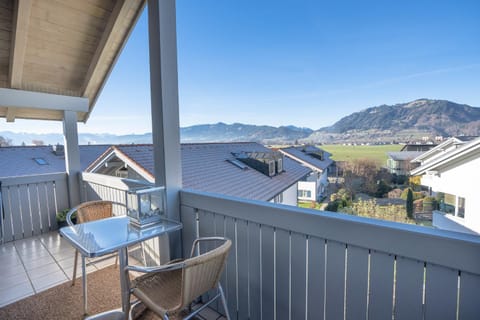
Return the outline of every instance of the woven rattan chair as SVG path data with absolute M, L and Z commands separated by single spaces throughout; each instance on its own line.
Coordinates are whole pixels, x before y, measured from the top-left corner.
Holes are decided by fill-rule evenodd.
M 73 225 L 72 219 L 72 215 L 76 212 L 77 224 L 108 218 L 113 216 L 113 202 L 109 201 L 100 200 L 98 201 L 93 201 L 85 202 L 81 204 L 70 210 L 67 214 L 67 222 L 69 225 Z M 78 254 L 79 254 L 78 250 L 75 250 L 75 255 L 73 272 L 72 281 L 72 286 L 75 285 L 76 276 L 77 270 Z M 117 266 L 118 260 L 118 255 L 117 255 L 115 263 Z M 85 263 L 85 259 L 82 259 L 82 263 Z M 85 273 L 82 277 L 86 277 Z
M 190 258 L 182 261 L 177 260 L 165 265 L 157 267 L 146 268 L 134 266 L 127 266 L 127 270 L 145 273 L 132 281 L 130 285 L 130 293 L 140 299 L 133 304 L 135 305 L 141 302 L 148 308 L 164 319 L 177 318 L 189 307 L 195 299 L 212 289 L 216 289 L 217 293 L 207 302 L 182 319 L 190 319 L 218 298 L 221 298 L 227 319 L 230 320 L 224 293 L 219 281 L 222 272 L 232 243 L 229 239 L 219 237 L 197 238 L 193 244 Z M 200 242 L 222 243 L 214 249 L 196 256 L 194 252 L 200 252 Z

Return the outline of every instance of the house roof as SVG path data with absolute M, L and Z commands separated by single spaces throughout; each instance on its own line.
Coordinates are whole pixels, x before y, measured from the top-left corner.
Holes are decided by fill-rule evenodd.
M 60 172 L 65 172 L 65 155 L 56 155 L 53 151 L 51 146 L 18 146 L 16 147 L 0 147 L 0 178 L 18 176 L 42 174 Z M 109 145 L 84 145 L 79 146 L 81 167 L 83 171 L 93 161 L 101 155 L 104 151 L 108 149 Z M 46 164 L 40 164 L 35 161 L 35 158 L 44 160 Z M 37 161 L 42 162 L 42 160 Z
M 464 144 L 477 138 L 476 136 L 460 136 L 456 137 L 452 137 L 444 141 L 438 145 L 431 149 L 419 155 L 412 160 L 412 162 L 418 162 L 422 163 L 429 160 L 434 158 L 439 155 L 443 153 L 450 148 L 457 146 L 457 147 Z
M 411 175 L 421 175 L 425 173 L 430 170 L 438 170 L 446 166 L 450 166 L 465 159 L 475 159 L 480 157 L 480 137 L 478 137 L 468 142 L 457 148 L 451 150 L 436 158 L 431 161 L 425 163 L 419 167 L 411 171 Z
M 1 0 L 0 5 L 0 88 L 15 89 L 74 97 L 88 97 L 88 111 L 78 112 L 78 121 L 85 121 L 91 112 L 98 96 L 111 70 L 139 16 L 145 4 L 145 0 L 91 0 L 85 1 L 71 0 L 53 1 L 35 0 L 27 1 Z M 15 118 L 34 119 L 63 120 L 63 110 L 38 110 L 34 106 L 22 108 L 13 108 L 0 102 L 0 116 L 12 122 Z
M 390 159 L 397 161 L 409 161 L 415 158 L 424 153 L 424 151 L 400 151 L 398 152 L 388 152 L 387 154 Z
M 236 159 L 231 153 L 254 152 L 270 152 L 271 150 L 257 143 L 209 143 L 181 144 L 183 187 L 203 191 L 223 194 L 250 199 L 268 201 L 307 175 L 311 170 L 286 157 L 283 164 L 284 172 L 273 177 L 269 177 L 258 171 L 248 166 L 239 166 L 228 161 Z M 119 158 L 132 166 L 148 180 L 153 182 L 153 173 L 154 169 L 152 145 L 119 145 L 112 147 L 87 168 L 86 172 L 94 172 L 97 167 L 114 154 Z
M 437 145 L 435 144 L 432 143 L 428 144 L 406 144 L 402 147 L 400 151 L 422 151 L 424 152 L 429 150 L 435 147 Z
M 291 158 L 296 161 L 308 166 L 313 170 L 323 171 L 333 163 L 333 159 L 330 159 L 331 154 L 324 150 L 314 146 L 301 146 L 295 147 L 291 146 L 291 147 L 279 149 L 279 151 L 286 155 L 287 157 Z M 324 160 L 321 160 L 310 155 L 309 156 L 309 152 L 322 152 L 324 155 Z

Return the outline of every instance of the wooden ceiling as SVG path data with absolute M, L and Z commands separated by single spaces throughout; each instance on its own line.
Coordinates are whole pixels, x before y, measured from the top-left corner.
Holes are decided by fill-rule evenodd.
M 89 112 L 78 112 L 78 121 L 86 121 L 107 78 L 109 73 L 135 24 L 145 4 L 144 0 L 0 0 L 0 88 L 17 89 L 77 97 L 85 97 L 89 99 Z M 18 109 L 2 105 L 0 100 L 0 116 L 11 120 L 16 118 L 35 119 L 63 120 L 63 112 L 58 110 Z

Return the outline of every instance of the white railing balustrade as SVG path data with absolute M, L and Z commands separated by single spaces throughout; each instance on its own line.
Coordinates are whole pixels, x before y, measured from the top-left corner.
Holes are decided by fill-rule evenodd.
M 67 178 L 66 173 L 55 173 L 49 174 L 2 178 L 1 182 L 0 197 L 0 211 L 1 241 L 2 243 L 25 238 L 37 235 L 57 229 L 56 214 L 59 211 L 68 208 L 68 197 Z
M 233 243 L 222 281 L 227 297 L 230 315 L 235 319 L 396 319 L 478 319 L 480 314 L 480 237 L 410 225 L 247 200 L 187 190 L 181 191 L 181 219 L 184 226 L 182 233 L 184 254 L 186 256 L 194 238 L 198 236 L 227 236 Z

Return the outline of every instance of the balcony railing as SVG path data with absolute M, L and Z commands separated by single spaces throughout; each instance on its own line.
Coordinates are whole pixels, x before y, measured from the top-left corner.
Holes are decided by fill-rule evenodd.
M 188 255 L 194 237 L 218 235 L 229 237 L 234 243 L 221 281 L 227 294 L 229 311 L 233 319 L 477 319 L 480 312 L 480 297 L 477 292 L 480 287 L 480 237 L 408 225 L 248 200 L 186 190 L 181 192 L 182 247 L 184 256 Z M 54 212 L 67 205 L 65 174 L 2 180 L 2 194 L 6 219 L 1 222 L 3 227 L 10 226 L 3 234 L 15 239 L 56 226 L 42 221 L 54 221 Z M 82 200 L 106 199 L 121 202 L 128 187 L 122 179 L 97 175 L 82 174 Z M 149 245 L 150 252 L 160 252 L 159 244 Z
M 57 229 L 56 214 L 58 211 L 68 208 L 68 197 L 67 178 L 66 173 L 49 174 L 3 178 L 1 181 L 0 198 L 0 210 L 1 242 L 3 243 L 37 235 Z
M 480 238 L 462 234 L 332 213 L 321 213 L 310 210 L 189 191 L 181 191 L 181 218 L 184 225 L 183 234 L 183 246 L 185 255 L 195 236 L 223 235 L 231 238 L 234 243 L 222 281 L 226 290 L 230 313 L 234 319 L 476 319 L 480 313 L 480 299 L 477 291 L 480 286 Z

